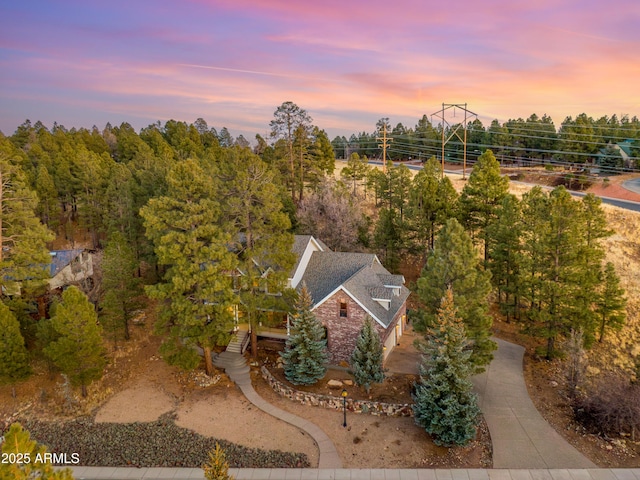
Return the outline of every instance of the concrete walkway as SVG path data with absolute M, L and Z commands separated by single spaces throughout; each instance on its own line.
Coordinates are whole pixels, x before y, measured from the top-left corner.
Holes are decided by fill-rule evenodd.
M 217 366 L 224 368 L 230 379 L 236 383 L 244 395 L 250 402 L 261 410 L 300 429 L 313 438 L 319 449 L 319 469 L 342 469 L 342 462 L 334 445 L 326 433 L 313 423 L 273 406 L 257 394 L 251 383 L 250 370 L 243 356 L 239 353 L 226 351 L 219 355 L 214 361 Z
M 535 469 L 531 470 L 511 469 L 495 469 L 491 470 L 477 469 L 306 469 L 230 469 L 229 473 L 237 480 L 640 480 L 640 469 Z M 145 468 L 73 467 L 73 474 L 76 479 L 97 480 L 133 479 L 137 480 L 150 479 L 172 479 L 177 480 L 204 479 L 203 471 L 199 469 L 159 468 Z
M 493 448 L 493 468 L 542 469 L 585 469 L 597 467 L 593 463 L 580 453 L 555 431 L 538 412 L 530 398 L 523 378 L 523 362 L 524 348 L 508 342 L 493 338 L 498 344 L 498 349 L 494 354 L 494 358 L 486 372 L 473 378 L 474 384 L 479 397 L 479 404 L 490 431 Z
M 485 373 L 474 377 L 474 383 L 479 396 L 480 405 L 492 435 L 494 469 L 342 469 L 340 459 L 335 448 L 324 432 L 309 422 L 274 407 L 259 397 L 251 385 L 248 367 L 236 357 L 229 357 L 221 363 L 226 363 L 227 372 L 249 400 L 262 410 L 304 430 L 315 439 L 320 449 L 320 469 L 230 469 L 229 473 L 237 480 L 640 480 L 640 468 L 628 469 L 599 469 L 564 440 L 539 414 L 528 396 L 522 372 L 523 348 L 505 341 L 494 339 L 499 347 L 490 366 Z M 127 468 L 104 467 L 72 467 L 75 479 L 97 480 L 134 479 L 173 479 L 177 480 L 204 479 L 203 470 L 196 468 Z M 409 368 L 410 359 L 405 355 L 399 363 L 402 369 Z

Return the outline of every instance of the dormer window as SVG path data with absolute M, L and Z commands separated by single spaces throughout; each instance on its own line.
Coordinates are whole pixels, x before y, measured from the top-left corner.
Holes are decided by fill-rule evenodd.
M 339 304 L 340 308 L 339 311 L 339 316 L 342 318 L 347 318 L 348 314 L 347 308 L 347 304 L 346 300 L 340 300 Z

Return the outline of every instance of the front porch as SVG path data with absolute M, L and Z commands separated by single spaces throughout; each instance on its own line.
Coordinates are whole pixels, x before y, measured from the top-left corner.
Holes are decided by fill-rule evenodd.
M 282 340 L 286 340 L 289 336 L 290 329 L 286 328 L 268 327 L 260 325 L 256 327 L 256 331 L 257 337 L 268 338 Z M 239 323 L 236 327 L 235 332 L 242 332 L 251 333 L 251 326 L 247 323 Z

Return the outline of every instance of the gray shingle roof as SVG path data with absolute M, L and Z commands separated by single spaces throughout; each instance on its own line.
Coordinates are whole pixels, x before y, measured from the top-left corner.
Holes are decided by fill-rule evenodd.
M 386 286 L 392 286 L 401 287 L 404 283 L 404 277 L 401 275 L 396 275 L 387 273 L 385 274 L 378 274 L 379 280 Z
M 322 300 L 333 291 L 344 283 L 361 269 L 366 266 L 370 266 L 376 259 L 375 255 L 371 254 L 339 252 L 327 252 L 314 252 L 312 255 L 299 286 L 305 281 L 307 288 L 313 299 L 314 304 Z
M 402 285 L 404 278 L 400 275 L 392 275 L 382 266 L 374 254 L 324 251 L 313 253 L 298 288 L 304 283 L 313 299 L 314 305 L 322 301 L 330 294 L 338 288 L 342 286 L 367 310 L 385 327 L 389 326 L 409 295 L 409 290 Z M 390 300 L 389 309 L 385 308 L 375 299 Z M 398 295 L 394 295 L 393 289 L 385 287 L 385 285 L 397 286 Z
M 296 255 L 296 262 L 291 271 L 290 277 L 293 277 L 298 267 L 303 254 L 311 238 L 311 235 L 294 235 L 294 243 L 292 249 L 293 253 Z
M 372 286 L 368 287 L 369 294 L 372 299 L 391 300 L 393 295 L 392 291 L 390 289 L 383 286 L 382 287 L 378 286 Z
M 383 307 L 380 303 L 373 299 L 370 293 L 370 289 L 375 289 L 384 288 L 392 293 L 391 289 L 386 289 L 380 279 L 379 274 L 390 274 L 379 262 L 375 262 L 370 268 L 364 268 L 344 283 L 344 287 L 379 321 L 386 327 L 390 325 L 396 315 L 409 296 L 410 292 L 406 287 L 401 286 L 399 290 L 399 295 L 390 295 L 391 302 L 388 310 Z
M 292 269 L 290 273 L 290 277 L 293 277 L 295 273 L 299 266 L 302 257 L 309 243 L 312 238 L 317 242 L 323 251 L 331 251 L 331 249 L 323 242 L 317 239 L 311 235 L 294 235 L 294 243 L 292 249 L 293 252 L 296 256 L 296 262 Z

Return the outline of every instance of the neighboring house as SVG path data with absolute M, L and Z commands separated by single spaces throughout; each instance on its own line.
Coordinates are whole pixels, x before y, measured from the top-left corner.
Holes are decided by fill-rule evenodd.
M 596 156 L 596 163 L 599 165 L 610 164 L 612 155 L 619 160 L 620 164 L 616 167 L 623 168 L 635 168 L 635 160 L 632 155 L 633 140 L 628 139 L 621 142 L 613 143 L 610 142 L 607 147 L 601 148 L 599 152 Z
M 406 302 L 410 292 L 404 285 L 405 281 L 403 275 L 392 275 L 383 266 L 375 254 L 339 252 L 332 252 L 325 244 L 311 236 L 297 235 L 295 239 L 293 248 L 298 260 L 290 275 L 289 286 L 299 290 L 304 282 L 313 299 L 313 311 L 326 329 L 330 363 L 334 365 L 349 361 L 355 347 L 357 337 L 367 315 L 373 319 L 384 346 L 384 355 L 385 359 L 397 344 L 404 331 L 406 323 Z
M 93 256 L 89 251 L 82 249 L 75 249 L 73 250 L 62 250 L 50 251 L 51 261 L 48 267 L 50 272 L 50 276 L 49 285 L 51 290 L 62 288 L 69 285 L 75 284 L 90 278 L 93 276 Z

